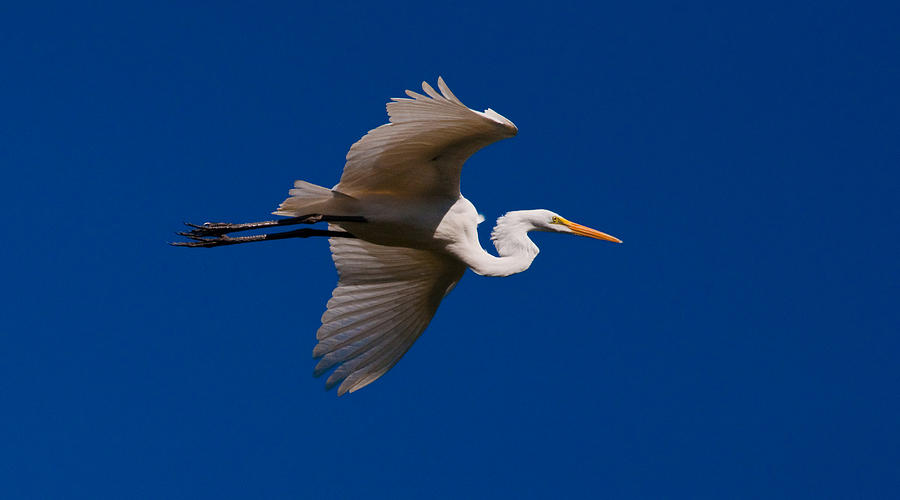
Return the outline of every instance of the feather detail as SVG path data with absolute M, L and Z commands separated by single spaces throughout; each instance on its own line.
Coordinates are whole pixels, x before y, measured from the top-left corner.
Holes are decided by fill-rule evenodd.
M 442 77 L 438 76 L 438 86 L 442 93 L 444 97 L 453 102 L 462 106 L 465 105 L 451 92 L 449 88 L 444 81 Z
M 483 147 L 499 140 L 516 135 L 517 129 L 513 123 L 492 111 L 482 113 L 468 108 L 450 91 L 443 79 L 438 80 L 439 93 L 425 81 L 422 86 L 424 94 L 406 90 L 407 98 L 394 98 L 385 105 L 391 122 L 370 131 L 350 148 L 339 184 L 334 189 L 347 195 L 360 197 L 372 192 L 405 196 L 442 196 L 454 199 L 459 197 L 459 179 L 462 166 L 469 156 Z
M 460 262 L 436 253 L 408 248 L 383 246 L 356 239 L 332 238 L 330 244 L 339 279 L 317 334 L 318 343 L 313 350 L 313 356 L 320 359 L 314 370 L 314 376 L 320 376 L 335 367 L 326 381 L 327 390 L 339 384 L 338 395 L 362 388 L 386 373 L 405 353 L 426 328 L 443 298 L 462 276 L 465 266 Z

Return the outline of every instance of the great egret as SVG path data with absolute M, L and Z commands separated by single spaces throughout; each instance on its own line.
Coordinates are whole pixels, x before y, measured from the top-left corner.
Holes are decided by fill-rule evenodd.
M 482 276 L 506 276 L 527 270 L 540 250 L 526 235 L 530 230 L 573 234 L 615 242 L 619 239 L 572 222 L 549 210 L 511 211 L 499 218 L 491 236 L 499 256 L 491 255 L 480 246 L 476 227 L 483 219 L 460 191 L 460 173 L 463 163 L 476 151 L 494 142 L 518 134 L 514 123 L 490 109 L 480 113 L 465 106 L 439 77 L 439 94 L 426 81 L 421 85 L 426 95 L 406 90 L 407 98 L 394 98 L 386 106 L 391 121 L 370 131 L 350 148 L 339 184 L 330 189 L 299 180 L 274 214 L 292 218 L 248 224 L 208 223 L 181 234 L 194 240 L 175 245 L 206 247 L 293 237 L 329 236 L 331 252 L 339 277 L 317 335 L 315 377 L 337 367 L 326 380 L 326 390 L 340 383 L 338 396 L 361 389 L 386 373 L 406 352 L 426 328 L 445 295 L 457 284 L 467 267 Z M 307 229 L 240 237 L 227 237 L 227 232 L 327 221 L 329 229 Z

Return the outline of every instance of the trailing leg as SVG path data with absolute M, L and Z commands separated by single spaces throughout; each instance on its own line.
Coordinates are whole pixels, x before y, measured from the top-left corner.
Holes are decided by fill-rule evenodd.
M 313 224 L 319 222 L 366 222 L 366 218 L 359 216 L 333 216 L 318 214 L 310 214 L 302 216 L 277 220 L 247 223 L 214 223 L 208 222 L 200 225 L 184 223 L 193 230 L 176 233 L 192 240 L 187 242 L 171 242 L 172 246 L 199 247 L 205 248 L 251 242 L 295 238 L 304 238 L 316 236 L 356 238 L 350 232 L 307 228 L 290 231 L 247 236 L 231 237 L 228 233 L 300 224 Z
M 300 224 L 314 224 L 320 222 L 366 222 L 366 218 L 359 216 L 333 216 L 318 214 L 310 214 L 306 215 L 276 220 L 246 223 L 233 223 L 207 222 L 201 225 L 194 224 L 185 222 L 185 225 L 193 228 L 190 232 L 179 232 L 178 234 L 189 237 L 194 236 L 217 236 L 235 232 Z
M 188 233 L 178 233 L 194 240 L 185 242 L 171 242 L 170 244 L 174 246 L 195 247 L 202 247 L 206 248 L 252 242 L 262 241 L 277 240 L 291 238 L 304 238 L 316 236 L 334 237 L 355 238 L 351 233 L 344 231 L 337 231 L 307 228 L 297 229 L 297 230 L 282 232 L 247 236 L 231 237 L 227 235 L 208 237 L 195 236 Z

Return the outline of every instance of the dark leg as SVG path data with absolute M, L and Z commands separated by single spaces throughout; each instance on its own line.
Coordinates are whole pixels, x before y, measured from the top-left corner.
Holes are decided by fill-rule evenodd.
M 202 225 L 187 223 L 184 224 L 194 229 L 186 233 L 177 233 L 187 237 L 198 236 L 204 237 L 209 236 L 217 236 L 235 232 L 266 228 L 300 224 L 312 224 L 320 222 L 366 222 L 366 218 L 359 216 L 333 216 L 318 214 L 311 214 L 302 216 L 269 221 L 246 223 L 219 223 L 207 222 Z
M 231 237 L 224 235 L 213 237 L 204 237 L 188 234 L 190 233 L 178 233 L 190 238 L 195 241 L 183 242 L 173 242 L 169 244 L 174 246 L 197 247 L 203 247 L 207 248 L 219 246 L 230 245 L 250 242 L 265 241 L 293 238 L 304 238 L 316 236 L 356 238 L 351 233 L 344 231 L 336 231 L 306 228 L 290 231 L 249 236 Z
M 190 231 L 176 233 L 195 241 L 183 242 L 172 242 L 172 246 L 201 247 L 212 247 L 259 241 L 265 241 L 292 238 L 303 238 L 316 236 L 356 238 L 348 232 L 306 228 L 278 233 L 272 233 L 249 236 L 235 237 L 226 236 L 228 233 L 300 224 L 313 224 L 319 222 L 366 222 L 366 218 L 359 216 L 333 216 L 318 214 L 310 214 L 304 216 L 268 221 L 248 223 L 213 223 L 209 222 L 199 225 L 188 223 L 184 224 L 194 229 Z

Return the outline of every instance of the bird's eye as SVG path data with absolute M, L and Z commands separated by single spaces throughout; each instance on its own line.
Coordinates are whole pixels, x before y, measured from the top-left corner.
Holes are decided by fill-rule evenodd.
M 554 224 L 561 224 L 561 219 L 557 216 L 553 216 L 551 220 L 551 223 Z

